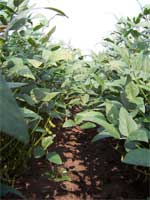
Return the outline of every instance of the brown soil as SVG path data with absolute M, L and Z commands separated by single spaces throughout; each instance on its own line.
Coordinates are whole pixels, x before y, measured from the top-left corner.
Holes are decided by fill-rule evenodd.
M 28 200 L 53 200 L 103 200 L 107 199 L 116 200 L 130 200 L 145 199 L 148 195 L 148 184 L 137 181 L 135 182 L 137 175 L 135 171 L 131 167 L 124 164 L 120 162 L 121 157 L 119 152 L 114 148 L 116 145 L 116 141 L 111 139 L 105 139 L 93 144 L 91 140 L 95 134 L 95 131 L 82 131 L 77 127 L 70 130 L 63 130 L 57 135 L 55 147 L 49 150 L 54 150 L 60 154 L 62 158 L 64 164 L 58 169 L 65 168 L 68 172 L 68 174 L 72 181 L 55 182 L 47 179 L 47 177 L 43 175 L 45 171 L 50 171 L 52 166 L 43 159 L 38 159 L 33 162 L 32 170 L 28 171 L 26 175 L 16 181 L 16 188 L 20 191 L 26 196 Z M 15 199 L 16 200 L 20 198 L 11 198 L 11 200 Z

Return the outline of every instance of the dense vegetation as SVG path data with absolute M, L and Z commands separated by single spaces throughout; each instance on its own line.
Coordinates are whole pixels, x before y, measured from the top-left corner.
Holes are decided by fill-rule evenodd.
M 65 128 L 72 127 L 78 125 L 83 129 L 95 128 L 98 134 L 93 138 L 93 142 L 110 137 L 120 140 L 124 150 L 122 153 L 122 162 L 135 166 L 138 171 L 148 177 L 148 167 L 150 167 L 150 152 L 149 148 L 150 132 L 150 22 L 150 5 L 144 7 L 140 14 L 132 19 L 128 18 L 123 18 L 118 21 L 117 28 L 109 37 L 105 38 L 105 42 L 106 50 L 97 54 L 93 52 L 89 62 L 79 50 L 67 47 L 61 43 L 55 44 L 51 42 L 51 36 L 57 27 L 52 27 L 46 33 L 46 29 L 49 24 L 49 19 L 42 18 L 35 25 L 34 7 L 29 9 L 27 0 L 15 0 L 13 1 L 2 1 L 0 4 L 0 110 L 0 128 L 1 136 L 0 157 L 1 161 L 0 172 L 1 185 L 2 189 L 1 196 L 5 195 L 9 190 L 20 195 L 20 193 L 6 185 L 13 185 L 16 179 L 27 167 L 31 159 L 43 157 L 55 166 L 62 164 L 61 158 L 57 152 L 49 152 L 49 147 L 53 144 L 58 123 Z M 55 14 L 66 17 L 65 13 L 53 7 L 44 7 Z M 71 111 L 78 106 L 79 112 L 74 116 Z

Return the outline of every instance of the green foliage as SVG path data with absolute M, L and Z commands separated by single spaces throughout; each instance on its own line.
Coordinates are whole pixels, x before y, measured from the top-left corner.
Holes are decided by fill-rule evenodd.
M 23 142 L 27 143 L 29 139 L 26 125 L 25 124 L 23 117 L 23 115 L 16 102 L 13 96 L 6 83 L 1 74 L 0 75 L 0 115 L 0 132 L 6 133 L 14 137 Z
M 62 161 L 58 153 L 54 152 L 49 152 L 47 156 L 47 158 L 50 162 L 55 164 L 60 165 L 62 164 Z
M 11 185 L 18 176 L 24 172 L 28 165 L 27 164 L 31 158 L 39 158 L 46 155 L 48 160 L 53 163 L 60 164 L 61 159 L 58 154 L 50 156 L 49 147 L 53 144 L 55 135 L 51 130 L 55 128 L 55 124 L 52 123 L 53 118 L 61 118 L 66 112 L 64 103 L 62 102 L 62 98 L 64 95 L 64 91 L 60 91 L 60 85 L 63 79 L 63 76 L 58 79 L 60 73 L 63 72 L 63 64 L 59 63 L 61 59 L 65 64 L 65 55 L 67 58 L 67 54 L 59 56 L 58 49 L 54 49 L 54 46 L 59 46 L 51 43 L 50 38 L 54 32 L 56 27 L 53 27 L 46 35 L 45 32 L 46 27 L 42 21 L 36 27 L 33 22 L 35 20 L 32 14 L 34 8 L 28 8 L 28 0 L 16 0 L 12 1 L 4 1 L 0 3 L 0 9 L 1 13 L 0 18 L 0 28 L 1 32 L 0 37 L 0 64 L 1 68 L 0 77 L 0 129 L 1 136 L 0 157 L 1 162 L 0 173 L 0 181 Z M 9 192 L 14 193 L 23 198 L 19 192 L 8 186 L 2 185 L 3 189 L 3 196 Z M 66 16 L 65 13 L 58 9 L 50 7 L 45 8 L 56 13 L 56 15 Z M 44 50 L 49 53 L 46 60 L 43 54 Z M 52 55 L 55 51 L 56 58 L 51 62 Z M 62 54 L 66 51 L 62 45 L 61 50 Z
M 0 172 L 2 183 L 7 183 L 12 184 L 13 180 L 26 168 L 30 158 L 45 158 L 56 167 L 57 165 L 61 165 L 63 161 L 57 152 L 50 152 L 49 148 L 54 142 L 56 125 L 54 121 L 58 121 L 64 122 L 63 127 L 68 128 L 78 125 L 83 129 L 89 129 L 94 128 L 98 130 L 98 134 L 93 138 L 92 143 L 109 137 L 124 141 L 124 151 L 122 157 L 122 162 L 129 164 L 146 167 L 150 166 L 149 154 L 150 126 L 150 45 L 149 40 L 150 36 L 149 27 L 150 9 L 147 5 L 140 14 L 132 19 L 128 18 L 124 18 L 120 19 L 117 25 L 117 30 L 105 39 L 106 50 L 102 53 L 96 54 L 93 52 L 89 61 L 81 54 L 80 50 L 67 47 L 61 43 L 52 43 L 51 38 L 56 28 L 55 26 L 46 31 L 49 20 L 44 17 L 36 24 L 34 24 L 33 8 L 28 8 L 28 0 L 16 0 L 12 1 L 4 1 L 0 3 L 0 64 L 1 68 L 0 73 L 0 115 L 1 148 L 0 146 L 1 163 Z M 63 11 L 52 7 L 44 7 L 58 15 L 67 17 Z M 68 175 L 62 173 L 62 178 L 54 176 L 58 181 L 69 180 Z M 75 107 L 79 110 L 75 116 L 71 112 Z M 11 192 L 17 192 L 11 189 Z
M 73 100 L 68 103 L 79 106 L 84 111 L 77 113 L 73 121 L 67 120 L 64 125 L 66 127 L 72 127 L 74 123 L 82 127 L 82 124 L 86 122 L 91 122 L 101 127 L 102 131 L 95 136 L 92 141 L 95 142 L 104 138 L 112 137 L 117 139 L 124 140 L 124 150 L 127 152 L 123 160 L 124 163 L 129 164 L 146 167 L 149 167 L 150 159 L 148 146 L 150 138 L 149 136 L 150 132 L 149 117 L 150 119 L 150 93 L 149 89 L 150 85 L 150 45 L 149 41 L 150 35 L 149 30 L 150 26 L 148 22 L 150 17 L 149 6 L 146 6 L 140 14 L 132 19 L 128 18 L 121 18 L 117 25 L 117 30 L 110 35 L 105 41 L 106 50 L 104 53 L 92 54 L 92 60 L 85 63 L 82 60 L 76 69 L 78 69 L 73 73 L 68 75 L 71 81 L 67 83 L 72 87 L 71 95 Z M 83 96 L 85 99 L 85 104 L 82 100 Z M 85 94 L 89 96 L 85 98 Z

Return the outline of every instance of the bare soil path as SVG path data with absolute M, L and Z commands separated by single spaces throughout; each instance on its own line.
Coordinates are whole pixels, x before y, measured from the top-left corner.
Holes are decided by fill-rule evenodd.
M 57 136 L 55 145 L 52 150 L 54 150 L 60 154 L 64 163 L 62 167 L 66 169 L 71 180 L 72 181 L 55 182 L 51 180 L 47 180 L 47 177 L 42 176 L 44 172 L 49 170 L 51 166 L 43 159 L 35 160 L 33 164 L 33 170 L 31 170 L 25 175 L 17 181 L 16 186 L 26 196 L 28 200 L 42 200 L 46 199 L 51 200 L 102 200 L 108 199 L 113 200 L 138 200 L 136 199 L 144 200 L 148 192 L 148 185 L 143 183 L 139 181 L 135 182 L 136 177 L 136 173 L 132 169 L 126 165 L 120 162 L 120 156 L 119 152 L 115 150 L 116 142 L 113 140 L 102 140 L 94 144 L 90 142 L 95 134 L 95 130 L 88 131 L 88 132 L 80 130 L 78 126 L 76 128 L 65 130 L 61 130 Z M 19 198 L 11 198 L 11 200 L 17 199 Z

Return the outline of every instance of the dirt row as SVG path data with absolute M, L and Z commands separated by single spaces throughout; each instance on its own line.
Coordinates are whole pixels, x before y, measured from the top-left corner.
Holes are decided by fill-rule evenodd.
M 57 135 L 55 146 L 54 146 L 49 150 L 53 150 L 53 149 L 61 155 L 63 161 L 63 165 L 59 167 L 58 172 L 63 168 L 67 171 L 67 175 L 72 180 L 68 181 L 56 182 L 52 180 L 48 180 L 44 174 L 51 171 L 52 166 L 43 159 L 33 160 L 32 163 L 32 169 L 28 170 L 26 174 L 22 177 L 17 180 L 16 184 L 16 188 L 20 191 L 26 196 L 28 200 L 42 200 L 46 199 L 51 200 L 103 200 L 107 199 L 114 200 L 138 200 L 136 199 L 144 200 L 148 194 L 148 184 L 141 182 L 141 180 L 131 166 L 128 166 L 120 162 L 121 154 L 119 153 L 120 149 L 116 150 L 117 144 L 115 140 L 105 139 L 93 144 L 91 140 L 96 133 L 95 129 L 87 132 L 88 131 L 83 131 L 78 127 L 68 130 L 61 130 Z M 11 199 L 19 199 L 17 198 L 11 197 Z

